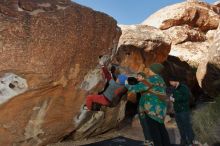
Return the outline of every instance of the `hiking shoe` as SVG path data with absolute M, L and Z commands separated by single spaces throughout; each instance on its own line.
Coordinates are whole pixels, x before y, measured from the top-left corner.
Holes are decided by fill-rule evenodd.
M 86 105 L 83 105 L 82 110 L 81 108 L 81 112 L 83 110 L 89 110 Z
M 77 126 L 86 118 L 87 114 L 89 111 L 87 107 L 85 106 L 87 105 L 83 105 L 81 108 L 81 111 L 74 119 L 76 126 Z
M 145 146 L 154 146 L 153 141 L 145 140 L 144 143 Z

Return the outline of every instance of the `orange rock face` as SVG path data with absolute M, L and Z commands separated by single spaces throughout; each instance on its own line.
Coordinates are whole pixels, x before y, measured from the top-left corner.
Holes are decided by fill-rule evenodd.
M 98 56 L 104 54 L 111 55 L 116 49 L 117 43 L 121 32 L 117 25 L 116 21 L 107 15 L 79 5 L 68 0 L 35 0 L 31 1 L 19 0 L 14 0 L 10 1 L 0 1 L 0 19 L 1 25 L 0 32 L 0 50 L 1 54 L 0 61 L 0 65 L 1 77 L 4 77 L 5 73 L 13 73 L 25 80 L 28 86 L 23 93 L 11 98 L 10 100 L 6 99 L 0 106 L 0 116 L 5 118 L 0 118 L 0 145 L 43 145 L 60 140 L 74 130 L 74 124 L 73 119 L 85 99 L 86 91 L 80 88 L 83 80 L 88 71 L 96 67 Z M 3 92 L 4 86 L 10 86 L 11 90 L 20 90 L 23 86 L 13 78 L 11 83 L 5 84 L 5 78 L 1 78 L 1 91 L 0 98 L 4 98 L 3 94 L 8 94 Z
M 137 72 L 146 70 L 147 67 L 151 64 L 157 62 L 157 63 L 165 61 L 168 55 L 170 50 L 171 42 L 170 38 L 164 33 L 160 30 L 156 28 L 150 26 L 144 25 L 131 25 L 129 26 L 121 25 L 122 32 L 122 36 L 120 38 L 118 48 L 118 53 L 116 57 L 116 59 L 121 65 L 121 66 L 129 68 L 128 70 L 132 72 Z
M 29 91 L 12 99 L 8 102 L 4 104 L 0 107 L 0 113 L 1 117 L 0 124 L 1 125 L 0 132 L 0 141 L 1 145 L 9 146 L 14 144 L 17 145 L 45 145 L 52 142 L 56 142 L 62 139 L 62 137 L 69 133 L 74 129 L 73 116 L 77 114 L 79 108 L 84 99 L 81 97 L 85 97 L 85 92 L 81 91 L 74 91 L 72 86 L 69 86 L 64 89 L 62 86 L 57 86 L 53 87 L 49 87 L 32 91 Z
M 101 13 L 97 13 L 87 8 L 74 4 L 60 5 L 64 8 L 59 10 L 59 6 L 57 3 L 57 9 L 53 11 L 53 9 L 45 12 L 40 12 L 36 14 L 33 14 L 29 11 L 22 10 L 22 12 L 17 12 L 17 17 L 10 17 L 6 15 L 1 16 L 0 19 L 3 27 L 1 29 L 1 56 L 0 61 L 2 62 L 0 66 L 0 70 L 10 70 L 12 69 L 16 72 L 20 72 L 28 74 L 31 74 L 31 77 L 36 76 L 38 82 L 29 83 L 29 86 L 39 86 L 39 84 L 45 84 L 51 81 L 58 80 L 62 78 L 69 79 L 77 77 L 78 81 L 82 79 L 88 69 L 94 68 L 94 66 L 97 62 L 97 57 L 102 54 L 107 54 L 111 53 L 112 44 L 117 41 L 119 34 L 116 27 L 116 22 L 111 19 L 106 19 L 107 15 Z M 46 0 L 44 3 L 39 3 L 37 4 L 29 2 L 33 5 L 47 4 Z M 14 8 L 9 10 L 12 12 L 18 10 Z M 27 7 L 28 4 L 26 2 L 23 7 Z M 83 61 L 83 65 L 79 63 Z M 33 7 L 28 9 L 34 9 Z M 107 26 L 104 24 L 110 24 Z

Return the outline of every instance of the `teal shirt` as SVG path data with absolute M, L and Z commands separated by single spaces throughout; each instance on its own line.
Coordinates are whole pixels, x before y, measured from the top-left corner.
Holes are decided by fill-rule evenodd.
M 174 109 L 176 113 L 184 112 L 188 112 L 190 110 L 189 107 L 190 92 L 189 88 L 185 85 L 181 83 L 173 92 L 173 97 L 175 98 L 174 105 Z
M 146 79 L 147 81 L 153 85 L 151 89 L 149 89 L 149 87 L 143 83 L 141 82 L 136 85 L 127 85 L 128 91 L 128 92 L 139 93 L 147 91 L 148 89 L 155 94 L 149 93 L 147 92 L 142 94 L 142 95 L 139 102 L 139 112 L 141 113 L 145 112 L 149 117 L 155 120 L 160 123 L 164 123 L 164 119 L 166 114 L 167 106 L 166 102 L 159 99 L 157 95 L 166 95 L 165 88 L 166 90 L 166 86 L 164 80 L 159 75 L 155 75 Z

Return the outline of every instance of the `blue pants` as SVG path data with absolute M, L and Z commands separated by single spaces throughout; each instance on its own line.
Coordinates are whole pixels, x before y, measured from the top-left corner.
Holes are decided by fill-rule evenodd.
M 181 137 L 181 144 L 192 144 L 192 143 L 194 139 L 194 134 L 192 128 L 190 113 L 191 112 L 179 112 L 181 113 L 176 113 L 176 118 L 175 116 L 176 121 Z

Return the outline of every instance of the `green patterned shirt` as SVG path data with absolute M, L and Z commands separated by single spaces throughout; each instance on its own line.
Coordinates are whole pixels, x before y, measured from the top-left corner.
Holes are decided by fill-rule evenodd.
M 151 85 L 152 83 L 152 87 L 150 88 L 145 84 L 142 82 L 139 83 L 135 85 L 127 85 L 128 91 L 129 92 L 138 93 L 142 93 L 142 95 L 139 102 L 139 112 L 140 112 L 142 116 L 144 112 L 151 118 L 155 120 L 160 123 L 163 123 L 166 114 L 167 106 L 166 102 L 159 99 L 158 96 L 159 95 L 165 96 L 166 95 L 165 88 L 166 90 L 166 86 L 164 80 L 159 75 L 155 75 L 146 79 Z M 145 92 L 149 90 L 151 91 L 149 92 Z

